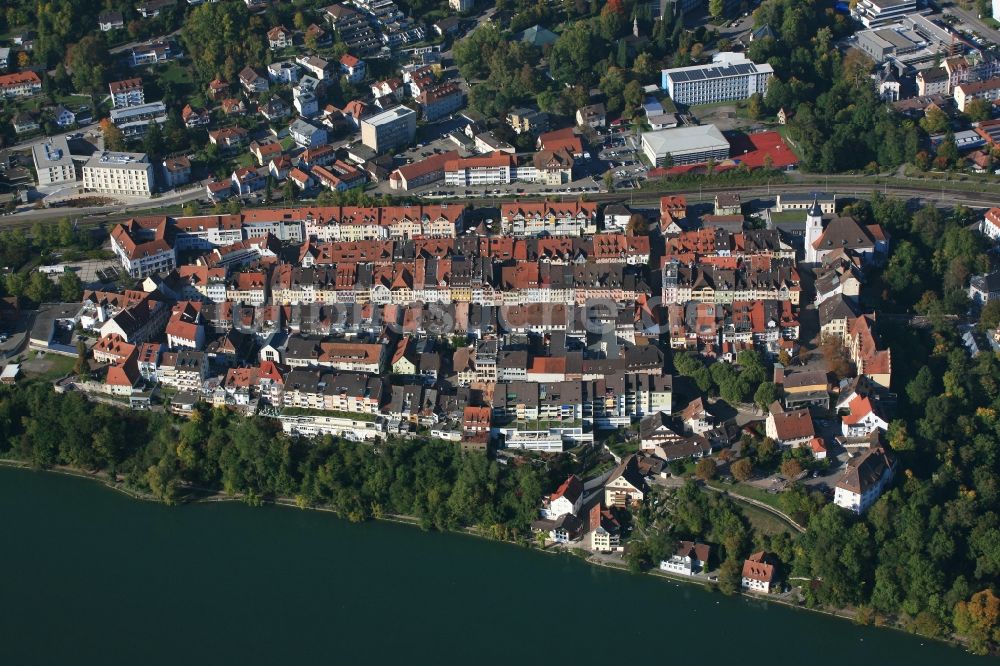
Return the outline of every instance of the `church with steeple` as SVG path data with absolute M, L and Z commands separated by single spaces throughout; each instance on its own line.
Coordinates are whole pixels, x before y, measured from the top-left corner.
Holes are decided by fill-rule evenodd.
M 842 252 L 860 257 L 864 263 L 873 263 L 878 261 L 888 253 L 888 236 L 879 224 L 863 225 L 851 217 L 834 217 L 824 226 L 823 214 L 818 202 L 815 198 L 813 204 L 807 212 L 805 234 L 805 256 L 804 260 L 806 264 L 819 264 L 829 255 L 835 252 Z

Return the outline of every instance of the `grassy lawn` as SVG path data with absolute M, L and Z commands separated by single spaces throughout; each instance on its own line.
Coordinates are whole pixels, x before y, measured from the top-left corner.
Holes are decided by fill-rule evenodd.
M 156 77 L 162 82 L 166 82 L 183 85 L 188 85 L 192 83 L 192 79 L 190 71 L 186 68 L 182 66 L 176 61 L 170 61 L 164 66 L 157 66 Z
M 771 219 L 776 223 L 801 222 L 805 222 L 806 211 L 802 210 L 790 210 L 778 213 L 772 212 L 771 215 Z
M 289 136 L 284 137 L 286 138 L 281 139 L 280 143 L 282 147 L 283 151 L 288 151 L 294 148 L 295 144 L 294 140 Z
M 739 502 L 735 504 L 748 520 L 753 528 L 758 532 L 764 534 L 775 535 L 786 532 L 794 536 L 798 533 L 793 530 L 783 521 L 769 512 L 754 506 Z
M 779 500 L 779 494 L 771 494 L 754 486 L 743 483 L 737 483 L 729 484 L 713 480 L 707 483 L 714 488 L 728 492 L 737 494 L 760 502 L 781 511 Z
M 73 357 L 48 353 L 41 357 L 34 351 L 28 351 L 27 359 L 22 365 L 22 370 L 28 378 L 34 381 L 41 381 L 48 382 L 64 376 L 72 370 L 77 359 Z
M 629 442 L 625 441 L 617 441 L 608 445 L 609 449 L 617 455 L 623 457 L 627 456 L 638 451 L 640 443 L 638 439 Z
M 257 164 L 253 155 L 249 153 L 243 153 L 238 156 L 235 160 L 235 165 L 238 167 L 244 167 L 255 168 Z

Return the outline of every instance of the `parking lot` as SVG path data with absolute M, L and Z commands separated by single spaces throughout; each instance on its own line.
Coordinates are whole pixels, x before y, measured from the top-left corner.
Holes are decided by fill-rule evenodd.
M 602 174 L 609 169 L 614 175 L 614 183 L 616 188 L 629 187 L 638 187 L 641 180 L 645 180 L 648 168 L 642 161 L 640 157 L 640 143 L 638 137 L 623 129 L 609 131 L 604 137 L 604 142 L 598 156 L 598 168 Z

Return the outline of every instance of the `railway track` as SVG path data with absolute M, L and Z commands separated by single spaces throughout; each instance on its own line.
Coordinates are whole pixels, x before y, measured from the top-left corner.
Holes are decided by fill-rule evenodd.
M 858 198 L 868 198 L 876 190 L 890 196 L 938 204 L 948 207 L 959 205 L 975 208 L 987 208 L 1000 206 L 1000 193 L 963 191 L 931 185 L 920 184 L 901 186 L 873 181 L 870 186 L 816 180 L 808 182 L 783 182 L 772 185 L 704 185 L 681 189 L 658 192 L 645 190 L 608 193 L 586 193 L 587 200 L 599 203 L 628 202 L 634 205 L 647 206 L 658 204 L 659 197 L 673 193 L 685 194 L 689 202 L 698 203 L 712 200 L 717 192 L 739 192 L 745 200 L 759 198 L 769 199 L 780 193 L 807 193 L 819 191 Z M 126 212 L 112 211 L 89 212 L 85 209 L 60 208 L 31 211 L 27 214 L 0 217 L 0 230 L 30 228 L 35 222 L 56 220 L 65 217 L 76 219 L 81 227 L 88 228 L 114 224 L 138 215 L 167 214 L 158 211 L 159 206 L 153 204 L 130 207 Z M 448 199 L 436 198 L 428 202 L 459 202 L 478 207 L 496 206 L 507 199 L 496 197 L 457 197 Z M 584 195 L 558 196 L 549 195 L 550 199 L 573 199 Z M 519 198 L 527 200 L 541 199 L 541 196 L 525 195 Z

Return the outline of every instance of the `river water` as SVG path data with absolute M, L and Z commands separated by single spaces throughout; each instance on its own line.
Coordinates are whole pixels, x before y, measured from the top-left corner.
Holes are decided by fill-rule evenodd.
M 607 664 L 623 660 L 645 664 L 698 663 L 704 664 L 844 666 L 947 666 L 990 662 L 944 645 L 897 632 L 856 626 L 849 622 L 742 598 L 729 598 L 695 587 L 595 567 L 565 555 L 553 556 L 462 535 L 425 533 L 413 527 L 384 523 L 351 524 L 330 514 L 275 507 L 252 508 L 232 503 L 169 507 L 133 500 L 88 480 L 0 467 L 0 664 L 414 664 Z

